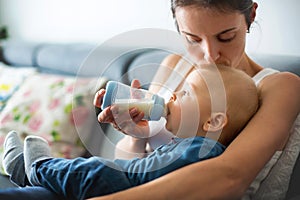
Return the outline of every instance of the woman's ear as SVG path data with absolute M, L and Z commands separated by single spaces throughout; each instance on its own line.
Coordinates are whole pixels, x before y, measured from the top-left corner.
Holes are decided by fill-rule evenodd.
M 258 5 L 255 1 L 253 4 L 251 13 L 250 18 L 251 23 L 254 22 L 254 21 L 256 17 L 256 11 L 258 7 Z
M 228 118 L 226 114 L 221 112 L 217 112 L 219 113 L 213 113 L 209 119 L 203 124 L 203 130 L 206 131 L 214 131 L 212 132 L 218 131 L 222 129 L 226 126 L 228 122 Z

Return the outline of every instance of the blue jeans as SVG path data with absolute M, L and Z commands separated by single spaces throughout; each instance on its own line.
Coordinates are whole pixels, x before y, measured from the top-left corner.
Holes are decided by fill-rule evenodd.
M 32 176 L 30 182 L 34 185 L 42 186 L 68 198 L 75 199 L 83 199 L 107 194 L 119 191 L 148 182 L 170 172 L 187 165 L 196 162 L 220 155 L 226 149 L 223 145 L 207 138 L 199 137 L 182 139 L 176 138 L 168 144 L 161 146 L 148 156 L 142 159 L 122 160 L 110 160 L 98 157 L 84 158 L 78 158 L 70 160 L 59 158 L 52 158 L 40 161 L 33 164 L 31 172 Z

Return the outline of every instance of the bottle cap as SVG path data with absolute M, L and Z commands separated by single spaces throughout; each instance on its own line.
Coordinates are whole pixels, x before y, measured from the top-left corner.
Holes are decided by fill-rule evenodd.
M 106 90 L 105 95 L 104 95 L 102 104 L 101 108 L 102 110 L 111 105 L 112 105 L 112 102 L 114 102 L 115 93 L 117 92 L 118 84 L 118 82 L 114 81 L 111 81 L 107 82 L 106 86 Z

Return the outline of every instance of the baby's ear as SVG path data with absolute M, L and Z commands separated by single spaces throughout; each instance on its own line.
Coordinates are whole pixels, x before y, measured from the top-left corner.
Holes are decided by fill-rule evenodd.
M 209 119 L 203 124 L 203 130 L 206 131 L 213 131 L 213 132 L 221 130 L 227 125 L 228 121 L 227 115 L 225 113 L 219 112 L 217 113 L 213 113 Z

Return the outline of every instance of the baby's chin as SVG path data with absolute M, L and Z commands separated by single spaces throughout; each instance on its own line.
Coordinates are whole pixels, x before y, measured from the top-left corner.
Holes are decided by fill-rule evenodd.
M 167 130 L 172 133 L 172 134 L 176 136 L 176 133 L 177 131 L 173 129 L 172 128 L 170 124 L 166 123 L 165 127 L 166 129 Z
M 165 124 L 165 129 L 171 132 L 172 132 L 172 130 L 168 122 Z

